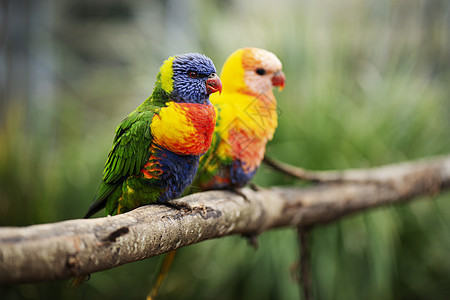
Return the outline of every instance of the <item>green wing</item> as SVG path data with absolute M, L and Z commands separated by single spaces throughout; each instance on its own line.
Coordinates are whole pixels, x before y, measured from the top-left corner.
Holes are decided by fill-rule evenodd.
M 150 154 L 149 149 L 152 139 L 150 127 L 151 122 L 156 110 L 160 108 L 159 106 L 147 106 L 145 111 L 136 110 L 123 120 L 116 130 L 116 135 L 114 139 L 112 148 L 108 156 L 103 173 L 103 180 L 98 190 L 93 202 L 84 218 L 87 218 L 104 207 L 105 207 L 107 198 L 116 188 L 120 186 L 127 177 L 131 175 L 137 175 L 148 159 Z

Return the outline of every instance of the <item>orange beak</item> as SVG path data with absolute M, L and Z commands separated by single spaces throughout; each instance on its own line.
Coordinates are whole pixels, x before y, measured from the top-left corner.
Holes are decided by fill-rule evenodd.
M 272 78 L 272 82 L 273 86 L 279 87 L 279 91 L 281 91 L 284 89 L 286 78 L 285 79 L 285 74 L 280 70 L 275 73 Z
M 220 78 L 214 73 L 212 73 L 208 78 L 206 81 L 206 88 L 207 94 L 211 94 L 217 92 L 221 93 L 222 91 L 222 84 Z

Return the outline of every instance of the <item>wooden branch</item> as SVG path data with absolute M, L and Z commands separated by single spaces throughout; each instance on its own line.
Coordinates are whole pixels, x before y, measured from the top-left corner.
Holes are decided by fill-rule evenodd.
M 195 209 L 189 212 L 183 212 L 164 205 L 149 205 L 118 216 L 84 220 L 80 219 L 25 227 L 0 227 L 0 283 L 16 283 L 42 281 L 70 278 L 76 275 L 88 274 L 131 262 L 140 260 L 205 240 L 233 234 L 240 234 L 250 236 L 261 233 L 271 228 L 287 226 L 308 226 L 332 221 L 348 214 L 382 205 L 398 203 L 422 195 L 434 195 L 450 187 L 450 156 L 446 156 L 370 169 L 349 171 L 370 179 L 370 181 L 329 183 L 306 188 L 286 187 L 263 189 L 256 192 L 249 189 L 242 190 L 247 196 L 247 201 L 235 193 L 219 191 L 213 191 L 191 195 L 172 202 L 188 204 Z
M 392 171 L 391 167 L 387 166 L 385 172 L 367 172 L 369 169 L 352 169 L 328 171 L 317 171 L 300 168 L 277 160 L 266 155 L 263 160 L 265 164 L 282 173 L 291 177 L 302 180 L 309 181 L 316 183 L 348 183 L 352 182 L 357 183 L 377 183 L 384 180 L 387 172 Z
M 286 175 L 293 177 L 297 179 L 323 183 L 328 182 L 332 182 L 355 181 L 355 175 L 359 175 L 350 170 L 342 171 L 314 171 L 301 168 L 282 162 L 272 158 L 265 155 L 263 161 L 266 164 L 276 170 Z M 359 177 L 356 177 L 356 181 L 366 181 Z

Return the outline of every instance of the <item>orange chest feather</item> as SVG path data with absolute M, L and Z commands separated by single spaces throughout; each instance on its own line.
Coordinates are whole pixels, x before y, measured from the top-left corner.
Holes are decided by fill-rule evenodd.
M 153 118 L 151 126 L 152 135 L 155 143 L 175 153 L 185 155 L 200 155 L 206 152 L 210 147 L 215 125 L 215 111 L 213 105 L 185 103 L 178 103 L 170 102 L 168 106 L 160 109 Z

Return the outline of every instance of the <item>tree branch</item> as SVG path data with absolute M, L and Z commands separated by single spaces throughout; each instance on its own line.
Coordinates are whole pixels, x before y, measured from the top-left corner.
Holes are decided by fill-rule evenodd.
M 446 156 L 364 170 L 351 170 L 370 181 L 330 183 L 305 188 L 289 187 L 263 189 L 259 191 L 243 190 L 247 197 L 247 201 L 237 194 L 220 191 L 213 191 L 191 195 L 172 202 L 188 204 L 195 209 L 189 212 L 183 212 L 164 205 L 152 205 L 138 208 L 130 212 L 112 217 L 70 220 L 62 222 L 24 227 L 0 227 L 0 283 L 16 283 L 55 280 L 96 272 L 131 262 L 140 260 L 205 240 L 233 234 L 252 235 L 261 233 L 271 228 L 290 226 L 309 226 L 332 221 L 352 213 L 382 205 L 398 203 L 422 195 L 433 195 L 450 187 L 450 156 Z

